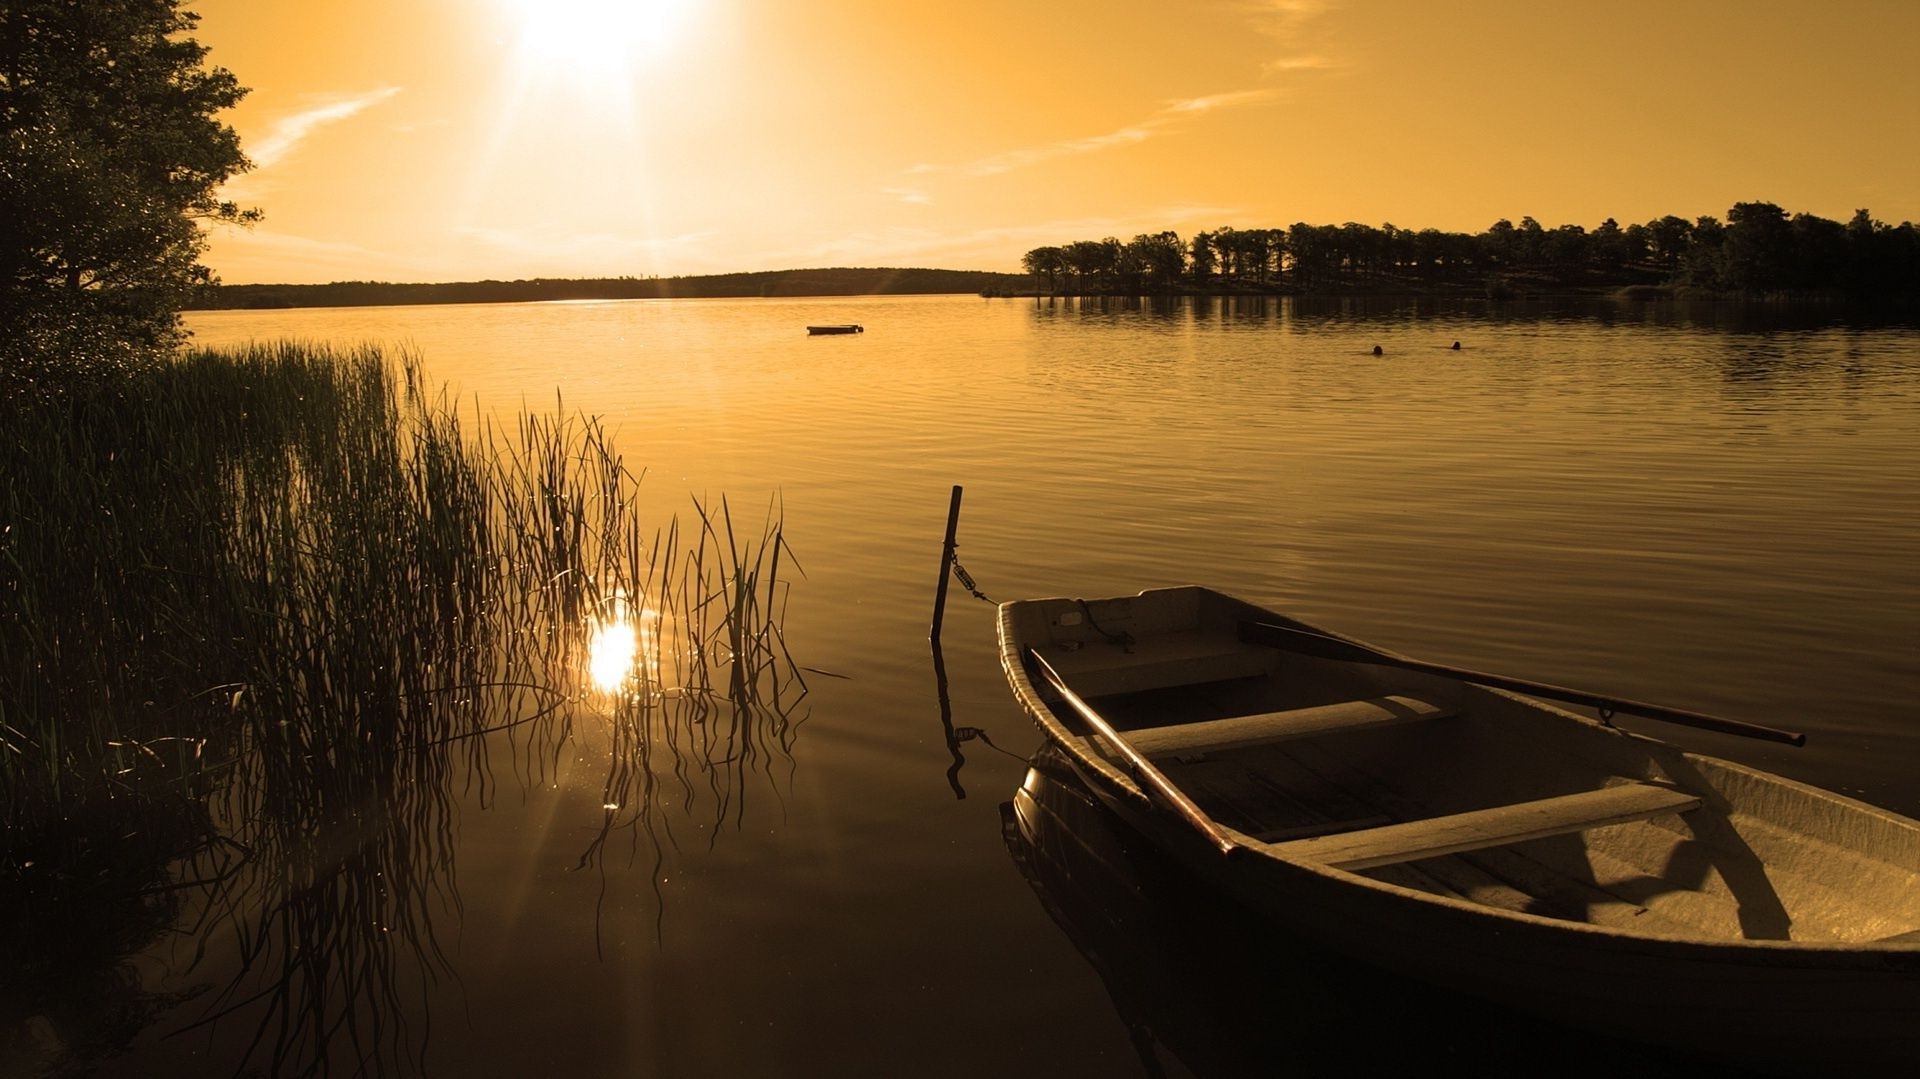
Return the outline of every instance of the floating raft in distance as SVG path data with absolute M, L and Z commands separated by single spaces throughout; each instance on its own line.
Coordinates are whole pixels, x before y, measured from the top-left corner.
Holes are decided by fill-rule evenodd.
M 857 324 L 844 324 L 840 325 L 807 325 L 807 331 L 809 335 L 830 335 L 851 334 L 864 332 L 863 327 Z
M 1691 752 L 1553 707 L 1536 697 L 1589 695 L 1408 660 L 1205 588 L 1179 587 L 1108 599 L 1035 599 L 1000 606 L 1000 658 L 1017 699 L 1108 807 L 1195 874 L 1251 905 L 1281 934 L 1310 939 L 1359 961 L 1556 1022 L 1768 1070 L 1862 1074 L 1903 1073 L 1920 1054 L 1920 822 L 1761 770 Z M 1637 704 L 1641 714 L 1790 740 L 1798 735 Z

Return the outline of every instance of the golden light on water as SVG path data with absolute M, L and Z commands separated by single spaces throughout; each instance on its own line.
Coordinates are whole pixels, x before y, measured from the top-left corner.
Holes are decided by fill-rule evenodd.
M 633 671 L 639 652 L 640 634 L 634 623 L 626 618 L 623 613 L 610 620 L 599 624 L 593 629 L 588 648 L 588 673 L 594 684 L 603 691 L 614 692 L 621 688 Z
M 636 604 L 622 591 L 617 590 L 602 602 L 602 614 L 591 623 L 588 634 L 585 667 L 592 684 L 603 692 L 616 693 L 628 688 L 636 676 L 651 689 L 658 688 L 663 672 L 663 652 L 666 645 L 667 627 L 660 611 L 652 607 Z

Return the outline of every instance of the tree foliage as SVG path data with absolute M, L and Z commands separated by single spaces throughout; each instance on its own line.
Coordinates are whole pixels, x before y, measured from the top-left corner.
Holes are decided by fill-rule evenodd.
M 1113 238 L 1033 249 L 1023 263 L 1047 292 L 1288 291 L 1417 288 L 1485 289 L 1489 294 L 1558 289 L 1597 289 L 1639 285 L 1681 286 L 1720 293 L 1822 295 L 1920 300 L 1920 231 L 1911 222 L 1890 227 L 1861 209 L 1846 224 L 1806 213 L 1790 214 L 1774 203 L 1735 203 L 1724 222 L 1709 215 L 1690 221 L 1673 214 L 1624 227 L 1610 217 L 1591 230 L 1574 223 L 1548 228 L 1531 216 L 1500 220 L 1478 235 L 1360 224 L 1320 225 L 1297 222 L 1288 228 L 1221 228 L 1197 232 L 1185 244 L 1174 231 L 1140 235 L 1125 246 Z
M 125 367 L 163 354 L 180 340 L 178 312 L 193 290 L 213 279 L 199 259 L 204 250 L 203 221 L 249 222 L 259 215 L 217 198 L 221 183 L 249 167 L 236 133 L 217 117 L 246 94 L 230 71 L 205 65 L 207 49 L 188 36 L 198 16 L 179 10 L 180 0 L 0 0 L 0 205 L 0 275 L 6 291 L 0 301 L 0 378 L 38 380 Z

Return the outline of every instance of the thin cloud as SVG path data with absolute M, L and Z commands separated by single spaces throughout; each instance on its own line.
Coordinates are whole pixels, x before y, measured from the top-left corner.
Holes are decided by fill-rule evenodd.
M 1199 114 L 1266 100 L 1275 96 L 1275 91 L 1267 89 L 1253 89 L 1203 96 L 1170 102 L 1162 112 L 1173 115 Z
M 925 191 L 913 188 L 897 187 L 882 187 L 881 192 L 902 202 L 917 205 L 924 205 L 931 204 L 934 199 Z
M 1252 13 L 1267 24 L 1269 29 L 1280 31 L 1291 30 L 1327 12 L 1334 5 L 1328 0 L 1259 0 L 1248 6 Z
M 1345 66 L 1345 62 L 1327 47 L 1328 30 L 1320 18 L 1336 6 L 1330 0 L 1262 0 L 1245 6 L 1249 24 L 1254 31 L 1279 43 L 1285 51 L 1264 64 L 1263 71 L 1270 76 L 1337 69 Z
M 1112 235 L 1124 238 L 1200 222 L 1209 222 L 1246 216 L 1244 208 L 1210 205 L 1174 204 L 1123 216 L 1093 216 L 1059 219 L 974 230 L 953 231 L 930 227 L 899 227 L 837 234 L 814 245 L 761 251 L 758 263 L 769 266 L 830 265 L 853 263 L 944 265 L 956 268 L 995 267 L 1011 272 L 1017 269 L 1018 252 L 1088 237 Z
M 248 147 L 248 155 L 257 169 L 267 168 L 286 158 L 310 135 L 321 127 L 347 119 L 398 94 L 401 88 L 389 86 L 358 94 L 331 97 L 311 107 L 279 119 L 267 134 Z
M 1325 55 L 1317 54 L 1300 55 L 1280 57 L 1266 62 L 1262 69 L 1269 74 L 1280 74 L 1292 72 L 1329 70 L 1342 66 L 1341 62 Z
M 1092 153 L 1123 146 L 1136 145 L 1188 123 L 1205 114 L 1268 100 L 1278 96 L 1279 91 L 1267 88 L 1256 88 L 1171 101 L 1147 117 L 1108 132 L 1000 153 L 953 168 L 966 175 L 979 177 L 1000 175 L 1056 158 Z M 915 165 L 907 171 L 915 175 L 942 170 L 939 166 Z

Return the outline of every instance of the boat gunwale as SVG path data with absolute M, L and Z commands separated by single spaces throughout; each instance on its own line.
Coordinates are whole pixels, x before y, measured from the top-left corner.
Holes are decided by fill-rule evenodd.
M 996 615 L 1000 661 L 1023 711 L 1079 770 L 1094 793 L 1124 817 L 1134 813 L 1162 825 L 1169 836 L 1186 836 L 1192 841 L 1189 853 L 1212 859 L 1219 872 L 1246 875 L 1263 861 L 1309 873 L 1345 887 L 1376 891 L 1437 906 L 1497 923 L 1512 923 L 1555 932 L 1571 932 L 1605 939 L 1627 951 L 1645 951 L 1676 958 L 1712 955 L 1719 961 L 1734 953 L 1874 962 L 1861 965 L 1896 963 L 1920 969 L 1920 941 L 1823 941 L 1664 936 L 1510 910 L 1404 886 L 1314 861 L 1283 855 L 1256 839 L 1216 820 L 1214 824 L 1245 850 L 1240 858 L 1228 859 L 1193 826 L 1153 800 L 1150 794 L 1113 762 L 1091 749 L 1092 742 L 1061 724 L 1029 676 L 1023 652 L 1035 643 L 1017 639 L 1012 619 L 1020 608 L 1055 602 L 1078 603 L 1073 597 L 1043 597 L 999 603 Z M 1470 683 L 1462 683 L 1558 721 L 1578 725 L 1593 733 L 1637 741 L 1756 780 L 1820 799 L 1848 811 L 1862 813 L 1896 825 L 1920 827 L 1912 818 L 1829 790 L 1723 758 L 1690 752 L 1663 740 L 1603 723 L 1518 693 Z M 1188 585 L 1143 590 L 1134 595 L 1194 589 L 1243 606 L 1246 601 L 1204 586 Z M 1708 791 L 1699 810 L 1731 816 L 1721 795 Z M 1268 610 L 1271 617 L 1341 640 L 1363 643 Z M 1391 657 L 1398 653 L 1365 645 Z

